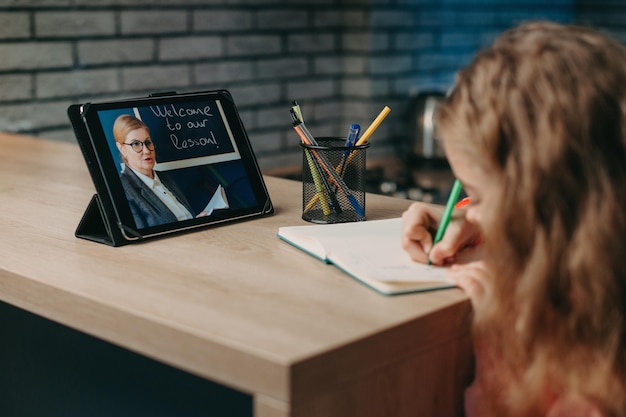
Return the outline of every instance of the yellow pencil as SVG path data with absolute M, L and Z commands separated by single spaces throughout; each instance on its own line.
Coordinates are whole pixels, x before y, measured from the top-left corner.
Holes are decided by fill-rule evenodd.
M 323 215 L 330 215 L 330 208 L 324 194 L 324 192 L 320 176 L 321 173 L 318 171 L 308 149 L 304 149 L 305 154 L 314 183 L 316 190 L 318 198 L 322 207 Z

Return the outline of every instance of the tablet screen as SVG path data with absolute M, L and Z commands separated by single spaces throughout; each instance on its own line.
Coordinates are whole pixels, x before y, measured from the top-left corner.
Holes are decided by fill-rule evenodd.
M 224 91 L 218 91 L 85 105 L 82 114 L 106 184 L 121 223 L 143 235 L 234 219 L 268 212 L 269 199 L 250 144 L 230 94 Z

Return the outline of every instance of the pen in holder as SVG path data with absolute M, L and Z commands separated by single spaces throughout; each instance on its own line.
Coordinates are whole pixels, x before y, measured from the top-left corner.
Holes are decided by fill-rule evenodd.
M 366 153 L 369 143 L 351 147 L 345 146 L 346 138 L 322 137 L 317 139 L 317 145 L 301 143 L 303 151 L 303 169 L 302 174 L 303 194 L 303 211 L 302 218 L 307 221 L 315 223 L 335 223 L 359 221 L 365 220 L 365 189 Z

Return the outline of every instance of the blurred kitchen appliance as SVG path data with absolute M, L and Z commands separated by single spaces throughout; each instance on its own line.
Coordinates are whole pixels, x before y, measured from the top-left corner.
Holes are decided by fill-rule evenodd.
M 443 168 L 447 166 L 444 150 L 437 136 L 437 132 L 435 120 L 435 113 L 439 104 L 444 100 L 445 93 L 437 91 L 429 91 L 416 94 L 411 100 L 409 108 L 409 138 L 407 161 L 410 166 L 417 167 L 425 166 L 436 168 L 440 166 Z
M 432 90 L 417 93 L 411 96 L 407 118 L 408 124 L 407 134 L 400 146 L 400 157 L 404 165 L 394 178 L 388 178 L 379 182 L 379 192 L 409 199 L 438 203 L 445 203 L 445 199 L 454 179 L 442 145 L 437 135 L 435 116 L 438 107 L 443 101 L 446 93 L 439 91 Z

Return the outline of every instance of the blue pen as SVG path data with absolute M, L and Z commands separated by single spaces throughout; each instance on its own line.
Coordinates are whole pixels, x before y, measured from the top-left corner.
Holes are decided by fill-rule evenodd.
M 353 147 L 356 143 L 358 139 L 360 132 L 360 124 L 352 124 L 349 131 L 345 145 L 345 147 Z M 351 151 L 352 150 L 346 149 L 343 154 L 339 171 L 339 176 L 343 176 L 347 159 Z
M 352 124 L 348 134 L 345 146 L 347 147 L 351 147 L 355 145 L 358 139 L 360 132 L 360 125 L 358 124 Z M 351 151 L 347 150 L 343 152 L 346 157 L 350 152 Z

